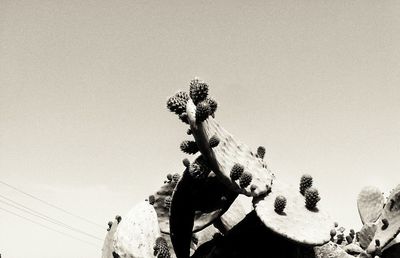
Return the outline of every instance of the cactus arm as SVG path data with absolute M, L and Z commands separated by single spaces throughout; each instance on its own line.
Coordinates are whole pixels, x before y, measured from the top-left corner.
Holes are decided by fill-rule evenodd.
M 254 197 L 266 194 L 275 176 L 267 169 L 265 164 L 262 159 L 253 154 L 248 146 L 239 142 L 230 134 L 219 125 L 214 118 L 210 116 L 205 121 L 201 122 L 196 120 L 196 107 L 191 99 L 189 99 L 186 106 L 186 111 L 192 132 L 200 151 L 206 158 L 209 162 L 210 167 L 222 182 L 235 192 L 249 196 L 254 196 Z M 252 191 L 250 190 L 250 186 L 242 189 L 239 184 L 230 178 L 230 171 L 235 163 L 241 164 L 246 168 L 244 169 L 252 174 L 252 180 L 250 184 L 257 187 Z M 213 148 L 209 147 L 209 139 L 215 135 L 221 140 L 217 147 Z
M 359 194 L 357 200 L 357 206 L 360 217 L 363 224 L 368 223 L 373 223 L 378 219 L 381 214 L 382 209 L 384 205 L 384 198 L 381 191 L 377 187 L 371 186 L 367 186 L 362 189 Z

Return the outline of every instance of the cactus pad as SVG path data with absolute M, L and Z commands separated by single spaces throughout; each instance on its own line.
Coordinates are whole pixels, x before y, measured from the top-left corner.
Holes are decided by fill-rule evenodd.
M 353 258 L 355 257 L 347 253 L 341 247 L 334 243 L 330 242 L 322 246 L 318 246 L 314 248 L 315 252 L 315 258 Z
M 372 253 L 376 250 L 375 244 L 375 240 L 379 239 L 381 248 L 383 248 L 387 245 L 399 234 L 400 230 L 400 185 L 398 185 L 390 194 L 387 202 L 385 206 L 382 210 L 381 216 L 379 218 L 376 222 L 377 228 L 373 240 L 368 247 L 367 250 L 368 253 Z M 384 223 L 382 221 L 386 219 L 388 222 L 387 228 L 384 227 Z
M 330 240 L 330 232 L 333 222 L 326 213 L 324 213 L 322 208 L 314 210 L 307 209 L 304 204 L 304 197 L 299 193 L 298 188 L 274 179 L 274 182 L 272 192 L 263 200 L 259 202 L 256 207 L 256 212 L 267 228 L 294 241 L 308 245 L 322 245 Z M 274 206 L 275 198 L 281 195 L 285 196 L 287 200 L 287 205 L 284 211 L 286 215 L 277 214 L 274 210 Z
M 160 230 L 158 224 L 156 212 L 153 207 L 144 202 L 138 204 L 133 208 L 129 212 L 120 223 L 115 233 L 113 242 L 114 246 L 114 251 L 121 257 L 153 257 L 153 244 L 160 235 Z
M 384 198 L 381 191 L 377 187 L 371 186 L 367 186 L 362 189 L 358 196 L 357 201 L 357 205 L 359 213 L 362 223 L 372 223 L 376 221 L 380 215 L 384 204 Z
M 248 196 L 256 196 L 265 195 L 268 191 L 266 186 L 271 186 L 274 176 L 269 170 L 264 162 L 254 154 L 248 146 L 239 142 L 219 125 L 214 118 L 210 117 L 203 122 L 196 121 L 196 107 L 191 99 L 188 100 L 186 113 L 187 112 L 192 132 L 200 151 L 207 159 L 212 170 L 223 183 L 238 193 L 244 194 Z M 249 189 L 243 188 L 236 182 L 231 180 L 230 174 L 232 167 L 237 163 L 242 164 L 246 171 L 251 171 L 252 175 L 252 179 L 251 183 L 258 187 L 253 192 Z M 215 135 L 221 140 L 218 146 L 214 148 L 210 148 L 208 139 Z

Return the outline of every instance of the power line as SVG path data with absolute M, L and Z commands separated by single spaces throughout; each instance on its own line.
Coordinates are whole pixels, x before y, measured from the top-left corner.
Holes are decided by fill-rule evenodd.
M 18 206 L 8 203 L 0 199 L 0 202 L 19 210 L 29 214 L 40 218 L 49 222 L 68 229 L 85 235 L 95 239 L 98 240 L 102 241 L 102 239 L 81 230 L 73 227 L 58 220 L 52 218 L 42 213 L 36 211 L 32 209 L 10 199 L 4 196 L 0 195 L 0 197 L 18 205 Z M 24 208 L 24 209 L 17 207 L 19 206 Z
M 77 215 L 62 208 L 48 202 L 37 197 L 11 185 L 0 180 L 0 183 L 16 191 L 34 199 L 43 203 L 53 208 L 61 211 L 69 215 L 87 222 L 103 229 L 103 226 L 97 223 L 91 221 L 81 216 Z
M 73 236 L 64 232 L 60 231 L 57 230 L 40 223 L 37 222 L 28 218 L 22 216 L 18 214 L 8 210 L 1 207 L 0 206 L 0 210 L 4 210 L 3 211 L 18 217 L 25 220 L 30 221 L 30 222 L 45 228 L 52 231 L 56 232 L 63 235 L 85 243 L 96 247 L 98 248 L 99 247 L 95 244 L 90 242 Z

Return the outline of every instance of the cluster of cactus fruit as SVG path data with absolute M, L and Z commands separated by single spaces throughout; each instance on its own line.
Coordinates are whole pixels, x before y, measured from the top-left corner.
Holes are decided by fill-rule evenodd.
M 182 159 L 184 173 L 168 174 L 161 188 L 146 199 L 146 204 L 136 206 L 121 223 L 121 217 L 117 216 L 114 222 L 109 222 L 103 252 L 103 258 L 117 257 L 198 258 L 235 257 L 318 258 L 328 257 L 335 258 L 357 257 L 364 258 L 379 256 L 385 258 L 391 258 L 386 250 L 391 245 L 398 246 L 394 239 L 400 230 L 400 191 L 399 187 L 394 190 L 385 204 L 375 191 L 364 191 L 358 203 L 360 213 L 364 226 L 360 231 L 356 232 L 352 229 L 345 235 L 345 229 L 332 221 L 319 204 L 321 198 L 318 191 L 313 185 L 313 178 L 306 174 L 301 177 L 299 185 L 293 187 L 274 175 L 265 162 L 266 149 L 262 146 L 258 147 L 255 154 L 244 144 L 237 140 L 216 122 L 215 115 L 218 105 L 214 98 L 209 96 L 209 85 L 196 78 L 189 83 L 189 92 L 179 91 L 167 99 L 167 108 L 183 122 L 188 125 L 187 134 L 195 139 L 181 141 L 180 148 L 183 153 L 197 156 L 191 162 L 189 158 Z M 264 242 L 270 244 L 269 251 L 265 252 Z

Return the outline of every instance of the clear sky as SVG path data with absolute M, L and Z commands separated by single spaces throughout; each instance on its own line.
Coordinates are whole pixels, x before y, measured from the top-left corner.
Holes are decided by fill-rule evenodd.
M 189 81 L 196 75 L 210 84 L 212 94 L 219 102 L 217 118 L 226 129 L 255 149 L 260 145 L 266 146 L 269 165 L 276 175 L 296 184 L 302 173 L 312 174 L 324 200 L 339 223 L 357 230 L 360 225 L 355 199 L 362 186 L 373 184 L 387 192 L 400 181 L 400 1 L 188 1 L 88 0 L 0 0 L 0 179 L 23 190 L 104 226 L 104 230 L 91 226 L 0 185 L 0 194 L 104 239 L 106 223 L 117 214 L 125 214 L 136 203 L 145 198 L 159 187 L 167 173 L 182 172 L 181 160 L 186 156 L 178 150 L 180 142 L 187 138 L 185 125 L 165 109 L 166 98 L 179 89 L 187 89 Z M 99 257 L 102 242 L 74 232 L 69 234 L 93 242 L 92 246 L 46 229 L 0 210 L 0 253 L 7 258 Z M 1 203 L 0 207 L 21 214 L 18 210 Z

